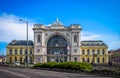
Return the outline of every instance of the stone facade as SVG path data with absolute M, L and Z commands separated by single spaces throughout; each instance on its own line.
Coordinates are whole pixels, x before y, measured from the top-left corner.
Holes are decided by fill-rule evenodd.
M 120 48 L 115 50 L 111 50 L 107 53 L 109 53 L 109 61 L 113 63 L 119 63 L 120 65 Z
M 58 19 L 52 24 L 50 25 L 52 26 L 46 26 L 42 24 L 35 24 L 33 29 L 34 33 L 34 60 L 35 64 L 37 62 L 42 62 L 40 63 L 53 61 L 57 62 L 70 61 L 75 61 L 79 62 L 80 60 L 80 42 L 81 34 L 80 36 L 81 32 L 81 28 L 79 24 L 71 24 L 70 26 L 66 26 L 62 25 L 62 23 L 58 21 Z

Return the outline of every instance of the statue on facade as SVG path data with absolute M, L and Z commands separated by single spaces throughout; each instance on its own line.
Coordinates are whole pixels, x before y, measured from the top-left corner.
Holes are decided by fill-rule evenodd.
M 37 42 L 41 42 L 41 37 L 38 33 Z
M 74 36 L 74 42 L 77 43 L 77 38 L 78 38 L 76 33 Z

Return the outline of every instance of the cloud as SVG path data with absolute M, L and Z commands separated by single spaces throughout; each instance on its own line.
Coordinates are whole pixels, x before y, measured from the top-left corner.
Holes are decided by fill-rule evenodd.
M 83 31 L 81 36 L 81 40 L 93 40 L 100 39 L 101 35 L 99 34 L 98 34 L 91 32 L 87 31 Z
M 26 24 L 18 20 L 22 17 L 20 17 L 10 14 L 2 13 L 4 14 L 0 15 L 0 41 L 3 42 L 9 42 L 14 39 L 19 40 L 26 40 Z M 87 30 L 89 31 L 84 31 L 84 29 L 81 33 L 81 40 L 102 40 L 107 44 L 109 48 L 108 47 L 109 51 L 111 49 L 115 49 L 120 48 L 120 36 L 117 34 L 112 34 L 106 33 L 108 34 L 101 33 L 97 33 L 93 31 Z M 29 40 L 33 40 L 34 36 L 33 37 L 33 32 L 32 27 L 33 29 L 33 22 L 32 24 L 30 19 L 22 18 L 23 19 L 30 21 L 29 24 L 29 28 L 28 26 L 29 30 Z M 52 24 L 49 24 L 45 26 L 49 26 Z
M 118 34 L 108 34 L 110 33 L 106 34 L 102 34 L 104 33 L 99 34 L 95 32 L 87 31 L 82 31 L 84 32 L 80 32 L 82 33 L 81 36 L 81 40 L 103 40 L 108 46 L 108 50 L 115 49 L 116 49 L 120 48 L 120 36 L 119 38 Z
M 5 14 L 0 15 L 0 41 L 9 42 L 14 39 L 21 40 L 25 40 L 26 38 L 26 24 L 18 20 L 21 18 L 13 15 L 9 15 L 4 13 Z M 32 31 L 33 26 L 30 22 L 28 27 L 29 31 L 28 29 L 29 36 L 29 39 L 32 40 L 33 40 L 33 29 Z

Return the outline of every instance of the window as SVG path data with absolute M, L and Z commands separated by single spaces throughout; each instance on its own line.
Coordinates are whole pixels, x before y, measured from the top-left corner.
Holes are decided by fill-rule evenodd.
M 104 57 L 103 57 L 102 61 L 104 64 L 105 61 Z
M 98 56 L 97 61 L 99 64 L 100 62 L 100 58 Z
M 37 49 L 37 53 L 41 52 L 40 51 L 40 49 Z
M 15 49 L 15 55 L 17 55 L 17 49 Z
M 74 61 L 77 62 L 77 57 L 76 58 L 75 56 Z
M 62 61 L 66 61 L 67 60 L 66 56 L 58 57 L 54 56 L 57 55 L 67 55 L 68 54 L 68 50 L 67 41 L 63 36 L 59 35 L 55 35 L 50 38 L 49 39 L 47 43 L 47 55 L 52 54 L 51 55 L 53 56 L 51 57 L 49 57 L 47 56 L 47 61 L 51 62 L 49 61 L 53 62 L 51 61 L 60 62 L 61 62 L 62 59 Z M 73 51 L 74 53 L 74 50 Z M 54 58 L 54 59 L 53 60 L 53 58 Z M 73 59 L 74 61 L 74 58 Z M 61 60 L 60 60 L 60 59 L 61 59 Z
M 92 51 L 92 54 L 94 54 L 94 48 Z
M 85 58 L 82 58 L 82 62 L 85 62 Z
M 94 63 L 94 58 L 92 58 L 92 62 Z
M 12 57 L 10 57 L 10 63 L 12 63 Z
M 87 52 L 88 56 L 90 54 L 89 50 L 88 48 Z
M 17 61 L 17 57 L 15 57 L 15 63 Z
M 41 38 L 39 33 L 37 37 L 37 42 L 38 42 L 42 41 L 40 40 Z
M 32 49 L 30 49 L 30 54 L 32 54 Z
M 77 49 L 74 49 L 74 53 L 77 53 Z
M 29 61 L 30 61 L 31 64 L 32 62 L 32 58 L 31 56 Z
M 10 49 L 10 55 L 12 55 L 12 49 Z
M 90 61 L 88 57 L 87 60 L 88 64 Z
M 22 63 L 22 57 L 20 57 L 20 63 Z
M 20 50 L 20 54 L 22 55 L 22 47 Z
M 100 50 L 98 48 L 97 53 L 100 54 Z
M 102 51 L 103 56 L 105 53 L 104 48 Z
M 82 54 L 85 54 L 84 48 L 82 51 Z

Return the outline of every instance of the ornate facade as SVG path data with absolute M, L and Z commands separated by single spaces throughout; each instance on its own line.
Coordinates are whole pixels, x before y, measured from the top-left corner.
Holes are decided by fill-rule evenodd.
M 120 48 L 115 50 L 110 50 L 109 53 L 109 61 L 113 63 L 119 63 L 120 65 Z
M 6 62 L 9 64 L 14 64 L 15 62 L 19 62 L 21 64 L 25 64 L 26 54 L 26 52 L 27 48 L 26 50 L 27 46 L 26 48 L 27 41 L 25 40 L 13 40 L 8 44 L 7 49 L 6 58 Z M 33 53 L 34 55 L 33 48 L 33 42 L 29 40 L 28 43 L 28 63 L 33 63 L 34 59 L 33 60 L 34 57 Z
M 81 41 L 80 53 L 81 57 L 80 58 L 80 62 L 84 62 L 93 63 L 101 64 L 108 63 L 108 48 L 106 44 L 102 41 L 97 41 L 99 40 L 93 41 L 94 40 L 90 41 Z
M 33 29 L 34 31 L 34 60 L 35 64 L 37 62 L 42 62 L 40 63 L 47 62 L 61 62 L 74 61 L 79 62 L 80 60 L 80 36 L 81 38 L 80 34 L 81 28 L 79 24 L 72 24 L 69 26 L 63 26 L 61 22 L 57 21 L 59 20 L 57 18 L 56 22 L 55 22 L 50 26 L 46 26 L 42 24 L 35 24 Z

